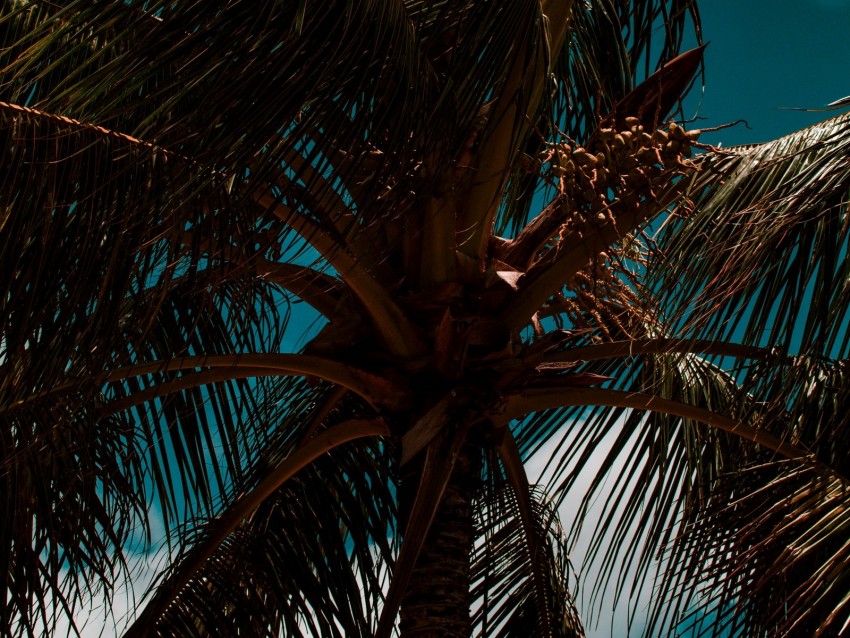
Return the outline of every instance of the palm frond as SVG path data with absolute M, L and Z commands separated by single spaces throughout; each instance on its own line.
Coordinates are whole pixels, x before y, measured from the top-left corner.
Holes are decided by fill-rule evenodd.
M 546 566 L 546 599 L 543 603 L 551 616 L 550 635 L 566 638 L 584 636 L 584 630 L 573 601 L 572 584 L 574 580 L 567 550 L 566 536 L 561 528 L 555 511 L 546 500 L 544 490 L 537 488 L 531 490 L 533 537 L 528 536 L 515 494 L 502 479 L 497 478 L 482 495 L 478 511 L 478 539 L 473 557 L 472 578 L 476 611 L 473 617 L 474 626 L 481 635 L 508 637 L 536 635 L 543 631 L 533 574 L 535 562 Z
M 145 627 L 159 635 L 215 635 L 225 632 L 250 632 L 254 635 L 275 635 L 282 630 L 287 635 L 370 636 L 376 626 L 395 550 L 390 540 L 395 509 L 394 485 L 382 443 L 349 444 L 305 468 L 267 499 L 223 543 L 155 621 L 155 626 Z M 186 539 L 190 546 L 206 537 L 202 527 L 194 540 Z M 172 564 L 178 572 L 183 564 L 179 555 Z
M 583 600 L 588 612 L 587 623 L 599 618 L 603 601 L 607 607 L 625 595 L 635 602 L 641 600 L 641 593 L 652 591 L 656 577 L 663 573 L 664 565 L 655 560 L 660 550 L 674 541 L 680 520 L 695 517 L 718 475 L 746 457 L 746 449 L 736 437 L 691 420 L 637 410 L 586 406 L 587 401 L 575 408 L 545 411 L 517 423 L 516 435 L 525 459 L 546 444 L 555 446 L 542 472 L 547 482 L 555 488 L 556 503 L 578 502 L 569 525 L 573 543 L 588 523 L 594 527 L 580 570 L 591 582 Z M 572 349 L 580 356 L 569 374 L 594 374 L 611 388 L 647 394 L 733 417 L 739 394 L 735 378 L 707 360 L 659 340 L 660 347 L 650 352 L 628 351 L 600 359 L 586 355 L 600 342 L 627 335 L 630 342 L 640 334 L 663 335 L 663 324 L 652 323 L 653 311 L 636 303 L 615 310 L 589 296 L 576 297 L 573 325 L 583 326 L 582 312 L 591 325 L 608 325 L 605 334 L 579 330 L 549 355 L 552 361 L 571 360 Z M 591 505 L 598 498 L 602 504 L 601 519 L 587 517 Z M 659 631 L 672 630 L 668 624 Z M 599 290 L 601 299 L 609 298 Z
M 423 97 L 414 93 L 434 78 L 426 69 L 420 74 L 420 58 L 407 12 L 400 2 L 384 2 L 369 12 L 357 3 L 343 1 L 323 11 L 304 11 L 301 3 L 284 6 L 268 3 L 259 9 L 254 3 L 175 4 L 165 2 L 96 4 L 74 0 L 63 4 L 11 3 L 6 10 L 7 40 L 16 44 L 8 49 L 6 85 L 16 100 L 27 97 L 31 105 L 153 139 L 159 146 L 178 149 L 199 161 L 214 157 L 219 169 L 242 152 L 243 161 L 277 139 L 299 116 L 311 125 L 348 115 L 352 139 L 377 124 L 385 131 L 410 131 Z M 223 108 L 212 111 L 201 106 L 213 100 Z M 363 98 L 367 93 L 375 100 L 369 105 Z
M 689 186 L 688 194 L 695 214 L 686 220 L 669 219 L 658 238 L 659 254 L 650 269 L 650 286 L 658 286 L 669 315 L 693 335 L 709 334 L 726 339 L 779 348 L 784 353 L 804 353 L 844 359 L 850 352 L 847 331 L 842 328 L 848 322 L 848 228 L 847 197 L 850 181 L 846 160 L 850 137 L 849 118 L 841 116 L 770 143 L 736 149 L 709 151 L 700 161 L 702 169 Z M 676 281 L 663 279 L 660 269 L 680 268 L 684 276 Z
M 134 544 L 148 544 L 149 508 L 153 501 L 163 514 L 167 531 L 173 529 L 174 523 L 214 509 L 220 496 L 241 483 L 251 458 L 267 439 L 268 423 L 280 409 L 271 382 L 240 380 L 191 389 L 130 411 L 115 412 L 113 402 L 128 392 L 144 390 L 144 382 L 133 380 L 121 385 L 105 385 L 110 363 L 184 351 L 229 352 L 277 342 L 281 336 L 265 322 L 275 322 L 275 302 L 264 309 L 262 297 L 235 283 L 221 285 L 212 300 L 205 294 L 190 295 L 178 285 L 159 302 L 155 328 L 144 334 L 130 316 L 121 316 L 109 340 L 92 341 L 93 357 L 80 356 L 72 335 L 55 335 L 54 348 L 41 355 L 42 371 L 25 360 L 31 352 L 6 353 L 2 408 L 3 430 L 2 470 L 4 483 L 10 481 L 6 508 L 9 535 L 5 535 L 9 601 L 3 622 L 24 632 L 32 628 L 51 600 L 71 600 L 69 614 L 84 594 L 97 594 L 102 586 L 118 585 L 125 575 L 119 568 Z M 89 368 L 93 359 L 102 369 Z M 221 314 L 208 311 L 215 304 Z M 77 319 L 85 327 L 85 314 Z
M 673 633 L 682 621 L 720 637 L 730 629 L 751 631 L 837 631 L 848 617 L 835 577 L 825 580 L 845 560 L 847 464 L 843 450 L 847 429 L 843 406 L 845 364 L 806 357 L 784 357 L 766 350 L 691 342 L 693 351 L 714 350 L 714 354 L 699 356 L 687 353 L 686 341 L 658 339 L 630 352 L 604 345 L 568 348 L 551 359 L 588 358 L 572 374 L 585 371 L 616 380 L 611 386 L 646 392 L 732 416 L 795 446 L 820 466 L 819 474 L 788 462 L 778 464 L 772 452 L 743 444 L 737 434 L 710 430 L 699 424 L 666 416 L 634 411 L 579 408 L 541 414 L 520 424 L 518 432 L 527 454 L 546 441 L 559 441 L 544 471 L 545 478 L 559 486 L 559 500 L 582 498 L 571 529 L 575 539 L 587 522 L 594 526 L 582 569 L 593 578 L 586 604 L 592 608 L 627 594 L 633 601 L 652 600 L 644 635 Z M 601 498 L 603 512 L 588 519 L 590 504 Z M 588 486 L 581 487 L 583 470 L 593 476 Z M 607 354 L 600 360 L 592 355 L 595 347 Z M 791 610 L 787 601 L 805 599 Z
M 773 364 L 776 370 L 769 383 L 776 395 L 759 385 L 749 391 L 764 401 L 752 401 L 750 411 L 757 411 L 770 428 L 807 447 L 832 473 L 818 476 L 790 463 L 768 463 L 769 457 L 761 464 L 721 476 L 710 503 L 688 528 L 670 561 L 682 566 L 677 587 L 700 590 L 701 603 L 690 610 L 693 623 L 703 616 L 733 619 L 743 631 L 770 631 L 786 635 L 828 635 L 839 632 L 850 616 L 842 595 L 845 587 L 841 565 L 846 562 L 848 467 L 846 456 L 847 434 L 845 364 L 797 358 L 783 365 Z M 716 554 L 729 556 L 726 563 L 716 560 Z M 718 625 L 706 623 L 705 631 L 714 631 Z

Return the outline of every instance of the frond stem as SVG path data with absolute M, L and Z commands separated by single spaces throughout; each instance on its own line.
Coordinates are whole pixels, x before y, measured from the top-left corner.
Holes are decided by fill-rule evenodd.
M 714 428 L 729 432 L 771 450 L 784 458 L 800 460 L 819 466 L 813 455 L 798 446 L 788 443 L 769 433 L 752 427 L 732 418 L 687 404 L 649 394 L 596 388 L 548 388 L 542 389 L 527 389 L 506 396 L 507 405 L 501 416 L 505 422 L 522 417 L 529 413 L 549 409 L 587 405 L 627 408 L 651 411 L 701 422 Z
M 201 372 L 168 382 L 148 390 L 155 391 L 150 398 L 211 382 L 251 377 L 258 374 L 287 376 L 294 375 L 311 376 L 336 384 L 354 392 L 373 405 L 399 405 L 399 400 L 406 402 L 407 393 L 395 383 L 385 377 L 328 359 L 310 355 L 278 353 L 213 355 L 190 356 L 127 366 L 110 372 L 106 377 L 106 382 L 118 382 L 134 377 L 163 372 L 190 371 L 199 368 L 225 368 L 221 373 L 207 374 Z
M 319 252 L 337 272 L 363 305 L 381 337 L 394 355 L 402 357 L 412 357 L 424 351 L 424 345 L 416 329 L 388 294 L 357 260 L 312 222 L 289 207 L 282 204 L 268 191 L 255 194 L 254 199 L 261 206 L 269 210 Z
M 350 441 L 366 437 L 389 436 L 390 430 L 382 420 L 357 420 L 346 421 L 326 431 L 292 453 L 252 490 L 242 495 L 217 518 L 210 522 L 206 538 L 191 549 L 183 565 L 157 591 L 155 596 L 125 634 L 125 638 L 139 638 L 147 635 L 154 627 L 157 620 L 217 549 L 229 534 L 250 517 L 263 502 L 299 471 L 324 454 Z

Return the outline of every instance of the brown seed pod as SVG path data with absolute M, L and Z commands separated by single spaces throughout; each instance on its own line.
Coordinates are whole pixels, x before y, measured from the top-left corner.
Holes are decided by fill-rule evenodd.
M 657 160 L 656 149 L 652 147 L 645 147 L 638 151 L 636 154 L 637 159 L 644 165 L 650 165 L 654 164 Z
M 596 156 L 588 152 L 583 149 L 579 150 L 577 149 L 574 155 L 577 162 L 580 166 L 585 166 L 594 167 L 598 162 Z
M 677 141 L 681 142 L 686 140 L 687 138 L 685 131 L 682 127 L 674 122 L 671 122 L 669 128 L 670 137 Z
M 634 167 L 626 176 L 625 181 L 627 186 L 633 189 L 646 187 L 648 179 L 646 174 L 641 167 Z
M 680 151 L 681 147 L 681 143 L 676 139 L 672 139 L 667 142 L 664 148 L 664 154 L 669 156 L 678 155 Z
M 607 142 L 612 140 L 616 133 L 617 132 L 610 128 L 600 128 L 597 133 L 600 140 Z

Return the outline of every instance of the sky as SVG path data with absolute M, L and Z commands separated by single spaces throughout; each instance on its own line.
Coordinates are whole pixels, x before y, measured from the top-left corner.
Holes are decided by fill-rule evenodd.
M 704 0 L 701 8 L 704 38 L 709 44 L 705 54 L 705 87 L 702 92 L 697 89 L 687 105 L 689 115 L 704 118 L 693 126 L 700 128 L 744 119 L 748 122 L 711 135 L 700 140 L 725 146 L 766 141 L 789 133 L 844 111 L 810 113 L 783 109 L 779 107 L 821 107 L 833 101 L 850 95 L 850 28 L 850 0 Z M 595 627 L 588 627 L 588 638 L 625 635 L 621 622 L 623 610 L 612 610 L 611 618 Z M 100 635 L 103 611 L 95 614 L 83 635 L 87 637 Z M 127 601 L 119 597 L 114 608 L 115 615 L 120 618 L 127 609 Z
M 780 107 L 819 107 L 850 95 L 850 75 L 847 71 L 850 60 L 850 0 L 707 0 L 701 4 L 704 40 L 709 43 L 705 55 L 705 88 L 700 100 L 697 90 L 689 112 L 708 119 L 697 124 L 697 128 L 745 119 L 750 127 L 742 124 L 713 135 L 708 141 L 726 146 L 770 140 L 815 123 L 843 111 L 813 113 L 785 110 Z

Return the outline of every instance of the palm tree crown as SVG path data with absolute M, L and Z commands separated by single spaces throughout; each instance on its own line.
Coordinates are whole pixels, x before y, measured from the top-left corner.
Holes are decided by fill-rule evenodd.
M 6 0 L 0 17 L 1 210 L 0 407 L 2 430 L 3 627 L 11 636 L 53 631 L 93 596 L 111 596 L 130 577 L 132 553 L 163 541 L 169 560 L 135 613 L 126 635 L 581 636 L 606 596 L 653 594 L 644 622 L 646 635 L 840 635 L 850 624 L 850 497 L 848 379 L 850 120 L 845 115 L 771 143 L 720 150 L 681 125 L 679 106 L 702 66 L 701 28 L 694 0 L 383 0 L 372 2 Z M 568 551 L 596 498 L 604 504 L 582 570 L 586 604 L 579 606 Z M 545 445 L 547 484 L 530 484 L 525 464 Z M 161 515 L 167 538 L 153 538 L 152 524 Z

